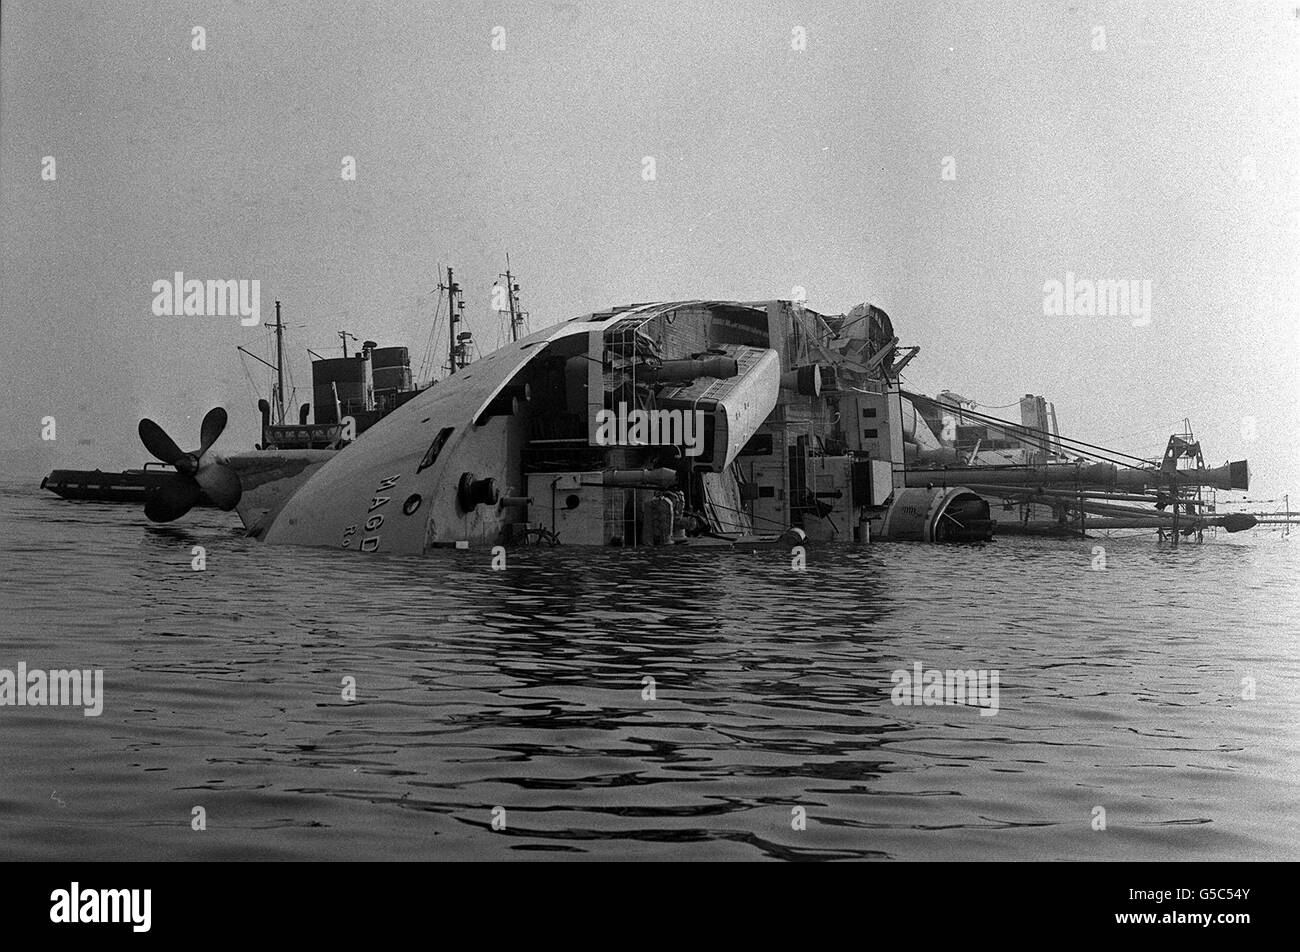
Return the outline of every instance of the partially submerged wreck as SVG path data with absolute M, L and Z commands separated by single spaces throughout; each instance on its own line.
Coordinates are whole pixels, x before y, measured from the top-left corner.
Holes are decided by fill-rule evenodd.
M 454 372 L 377 422 L 346 450 L 266 450 L 221 458 L 206 450 L 181 456 L 178 478 L 218 484 L 218 505 L 237 509 L 249 533 L 270 543 L 322 546 L 364 553 L 419 554 L 431 548 L 546 543 L 616 546 L 716 544 L 789 538 L 836 542 L 879 540 L 983 542 L 994 534 L 989 498 L 962 482 L 967 472 L 998 490 L 1000 500 L 1006 475 L 969 470 L 951 447 L 945 447 L 899 385 L 899 374 L 919 349 L 901 346 L 886 312 L 865 303 L 842 315 L 824 315 L 791 301 L 736 302 L 698 300 L 634 305 L 584 316 L 538 331 Z M 1152 484 L 1199 485 L 1195 475 L 1170 475 L 1150 466 Z M 154 437 L 145 444 L 165 462 L 175 454 Z M 1034 485 L 1046 476 L 1020 467 L 1019 485 Z M 175 488 L 178 511 L 187 492 Z M 1075 483 L 1087 474 L 1074 464 Z

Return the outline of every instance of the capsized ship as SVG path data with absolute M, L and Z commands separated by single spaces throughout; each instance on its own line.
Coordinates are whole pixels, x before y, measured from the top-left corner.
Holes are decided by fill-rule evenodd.
M 951 468 L 912 471 L 920 445 L 947 452 L 899 385 L 899 374 L 920 349 L 901 346 L 886 312 L 865 303 L 842 315 L 822 315 L 794 301 L 690 301 L 633 305 L 579 317 L 517 340 L 453 373 L 376 422 L 347 450 L 279 450 L 219 457 L 205 450 L 185 455 L 140 425 L 147 448 L 162 460 L 179 459 L 177 480 L 190 479 L 224 508 L 237 508 L 249 533 L 270 543 L 322 546 L 362 553 L 418 554 L 433 548 L 535 543 L 630 546 L 723 544 L 758 540 L 981 542 L 993 537 L 989 501 Z M 177 516 L 191 490 L 174 489 Z

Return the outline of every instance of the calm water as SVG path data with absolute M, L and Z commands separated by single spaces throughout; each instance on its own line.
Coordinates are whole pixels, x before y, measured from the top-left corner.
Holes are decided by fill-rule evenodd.
M 1149 538 L 1077 541 L 1001 540 L 981 549 L 890 545 L 810 549 L 807 572 L 791 572 L 788 550 L 637 553 L 555 549 L 512 552 L 507 570 L 492 572 L 483 551 L 401 561 L 259 545 L 239 537 L 235 516 L 199 511 L 174 528 L 149 527 L 132 507 L 68 503 L 26 486 L 2 491 L 0 668 L 103 668 L 105 707 L 97 719 L 67 707 L 0 707 L 0 859 L 443 859 L 608 858 L 1149 859 L 1300 858 L 1300 589 L 1300 538 L 1260 533 L 1171 548 Z M 927 667 L 999 670 L 1000 712 L 983 717 L 971 706 L 895 707 L 890 674 L 919 662 Z M 1106 545 L 1107 572 L 1089 570 L 1097 541 Z M 191 570 L 191 546 L 207 548 L 207 571 Z M 191 830 L 193 807 L 206 810 L 207 830 Z M 1106 830 L 1093 831 L 1095 806 L 1105 807 Z M 1255 700 L 1243 700 L 1242 678 L 1255 678 Z M 356 702 L 341 697 L 347 677 L 356 678 Z M 493 808 L 503 807 L 505 828 L 493 830 Z

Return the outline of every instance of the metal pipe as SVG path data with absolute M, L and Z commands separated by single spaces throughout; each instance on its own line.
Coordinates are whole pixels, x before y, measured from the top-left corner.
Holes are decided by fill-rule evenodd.
M 1019 488 L 969 482 L 961 483 L 976 492 L 993 495 L 1010 494 L 1058 497 L 1065 499 L 1074 500 L 1081 496 L 1088 498 L 1097 498 L 1110 501 L 1141 502 L 1154 503 L 1160 501 L 1158 496 L 1149 494 L 1115 493 L 1105 491 L 1089 490 L 1080 491 L 1032 488 Z M 1189 501 L 1183 500 L 1185 506 Z
M 932 483 L 938 485 L 969 485 L 973 482 L 988 485 L 1029 488 L 1052 485 L 1070 485 L 1072 493 L 1078 489 L 1139 489 L 1150 486 L 1163 488 L 1171 482 L 1181 486 L 1207 486 L 1223 489 L 1232 489 L 1231 463 L 1217 468 L 1179 470 L 1175 477 L 1154 469 L 1121 469 L 1110 463 L 1061 463 L 1033 466 L 1013 466 L 926 468 L 909 470 L 906 474 L 906 485 L 922 487 Z
M 736 358 L 720 357 L 712 357 L 704 360 L 667 360 L 656 366 L 645 364 L 636 368 L 636 373 L 648 380 L 659 382 L 688 382 L 699 377 L 711 377 L 721 379 L 735 378 L 739 373 L 738 364 Z

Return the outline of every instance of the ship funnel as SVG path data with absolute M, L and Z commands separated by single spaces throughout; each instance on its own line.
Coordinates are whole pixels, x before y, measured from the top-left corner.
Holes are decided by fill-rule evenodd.
M 1249 484 L 1248 461 L 1244 460 L 1226 463 L 1220 467 L 1201 469 L 1192 468 L 1177 470 L 1177 481 L 1181 484 L 1202 486 L 1225 490 L 1248 490 Z M 1158 481 L 1152 479 L 1149 484 L 1156 485 Z
M 1171 481 L 1181 486 L 1197 486 L 1228 490 L 1247 490 L 1249 486 L 1248 460 L 1228 462 L 1220 467 L 1200 469 L 1190 468 L 1166 471 L 1125 470 L 1117 473 L 1115 484 L 1123 486 L 1167 487 Z
M 948 542 L 985 542 L 992 539 L 994 525 L 987 500 L 965 487 L 910 487 L 895 491 L 893 502 L 885 513 L 880 532 L 880 539 L 893 541 Z
M 802 395 L 816 397 L 820 396 L 822 388 L 821 369 L 817 364 L 810 364 L 788 371 L 781 376 L 781 388 L 794 391 Z
M 1228 490 L 1240 490 L 1244 491 L 1249 489 L 1249 481 L 1248 460 L 1228 462 L 1223 466 L 1210 470 L 1206 470 L 1205 475 L 1213 481 L 1207 484 L 1218 488 Z

